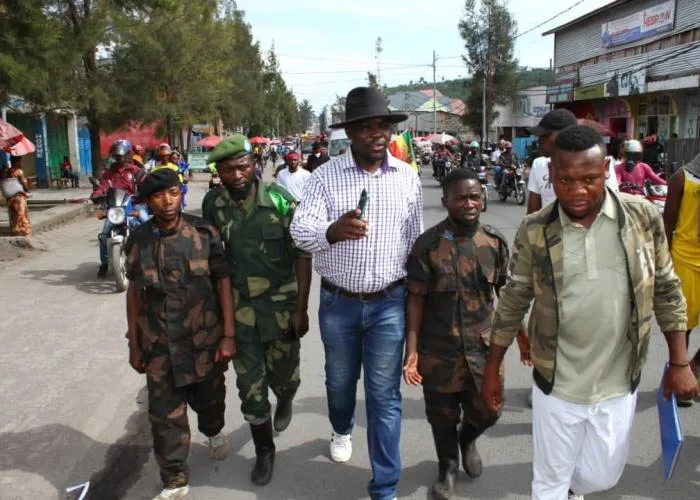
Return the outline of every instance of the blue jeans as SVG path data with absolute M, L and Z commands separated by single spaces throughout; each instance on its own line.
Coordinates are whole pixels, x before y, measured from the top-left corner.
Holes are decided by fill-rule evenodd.
M 494 166 L 493 168 L 494 180 L 496 187 L 500 186 L 501 181 L 503 173 L 503 168 L 500 166 Z
M 405 329 L 405 286 L 400 286 L 385 293 L 384 297 L 368 302 L 342 296 L 322 287 L 319 311 L 319 322 L 325 353 L 326 386 L 330 421 L 335 434 L 347 435 L 353 432 L 357 384 L 363 367 L 366 403 L 368 451 L 373 473 L 368 489 L 372 500 L 391 499 L 395 497 L 401 469 L 399 444 L 401 427 L 401 398 L 400 387 Z

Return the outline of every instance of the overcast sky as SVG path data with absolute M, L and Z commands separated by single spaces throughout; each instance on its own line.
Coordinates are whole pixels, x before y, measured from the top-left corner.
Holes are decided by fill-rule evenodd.
M 335 101 L 336 94 L 344 95 L 354 87 L 366 84 L 368 71 L 376 72 L 375 46 L 377 37 L 382 37 L 383 49 L 381 56 L 381 84 L 393 85 L 417 81 L 422 77 L 432 82 L 431 62 L 433 49 L 438 53 L 437 80 L 466 76 L 466 71 L 460 57 L 465 51 L 457 26 L 464 13 L 464 0 L 237 0 L 238 7 L 245 11 L 247 21 L 251 24 L 254 37 L 259 41 L 263 50 L 269 50 L 273 43 L 280 59 L 283 76 L 299 100 L 308 99 L 316 112 Z M 553 54 L 553 36 L 541 37 L 542 33 L 610 2 L 610 0 L 509 0 L 508 5 L 518 24 L 518 32 L 522 33 L 561 12 L 566 12 L 543 26 L 516 39 L 516 56 L 522 66 L 547 67 Z

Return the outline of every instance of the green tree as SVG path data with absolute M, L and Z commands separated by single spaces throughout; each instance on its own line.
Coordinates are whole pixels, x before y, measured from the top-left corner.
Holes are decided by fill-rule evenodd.
M 336 100 L 334 104 L 332 104 L 330 109 L 331 115 L 331 123 L 335 123 L 343 121 L 345 119 L 345 115 L 346 97 L 343 97 L 336 95 Z
M 472 77 L 466 82 L 466 89 L 468 94 L 467 111 L 463 118 L 463 122 L 488 140 L 488 131 L 494 119 L 494 105 L 507 103 L 516 92 L 518 84 L 518 71 L 517 61 L 514 56 L 514 41 L 517 36 L 517 25 L 506 5 L 502 5 L 496 0 L 482 0 L 478 7 L 475 0 L 465 0 L 465 15 L 459 24 L 460 34 L 465 43 L 466 55 L 462 57 Z M 486 131 L 482 131 L 482 93 L 485 82 L 487 86 L 486 121 Z
M 299 114 L 298 112 L 300 129 L 302 131 L 306 131 L 310 129 L 313 123 L 314 114 L 312 106 L 308 100 L 304 99 L 298 106 Z

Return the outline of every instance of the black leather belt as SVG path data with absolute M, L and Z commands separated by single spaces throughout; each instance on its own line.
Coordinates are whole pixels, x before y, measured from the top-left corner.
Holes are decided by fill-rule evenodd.
M 371 301 L 387 297 L 386 293 L 405 284 L 405 279 L 398 280 L 390 284 L 385 288 L 377 292 L 365 293 L 360 293 L 352 292 L 333 284 L 325 279 L 322 279 L 321 286 L 328 291 L 335 293 L 342 296 L 363 301 Z

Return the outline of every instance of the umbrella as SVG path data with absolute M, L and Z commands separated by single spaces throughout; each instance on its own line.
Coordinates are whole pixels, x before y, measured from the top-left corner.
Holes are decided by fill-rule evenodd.
M 612 131 L 603 125 L 598 122 L 592 120 L 586 119 L 577 119 L 577 124 L 587 126 L 597 131 L 600 135 L 610 137 L 614 137 L 616 134 Z
M 440 144 L 444 145 L 450 143 L 456 143 L 458 142 L 456 138 L 450 135 L 443 132 L 444 133 L 438 134 L 432 134 L 426 138 L 429 141 L 434 144 Z
M 32 152 L 36 150 L 34 144 L 25 137 L 21 131 L 4 120 L 0 119 L 0 147 L 3 151 L 8 152 L 15 156 L 21 156 Z
M 255 145 L 260 144 L 267 144 L 271 141 L 270 140 L 266 138 L 258 136 L 249 139 L 251 143 Z
M 35 145 L 29 140 L 23 136 L 14 144 L 7 149 L 10 154 L 14 156 L 23 156 L 30 153 L 33 153 L 36 149 Z
M 214 135 L 210 135 L 198 141 L 196 145 L 200 147 L 207 148 L 215 148 L 222 139 L 221 137 Z

